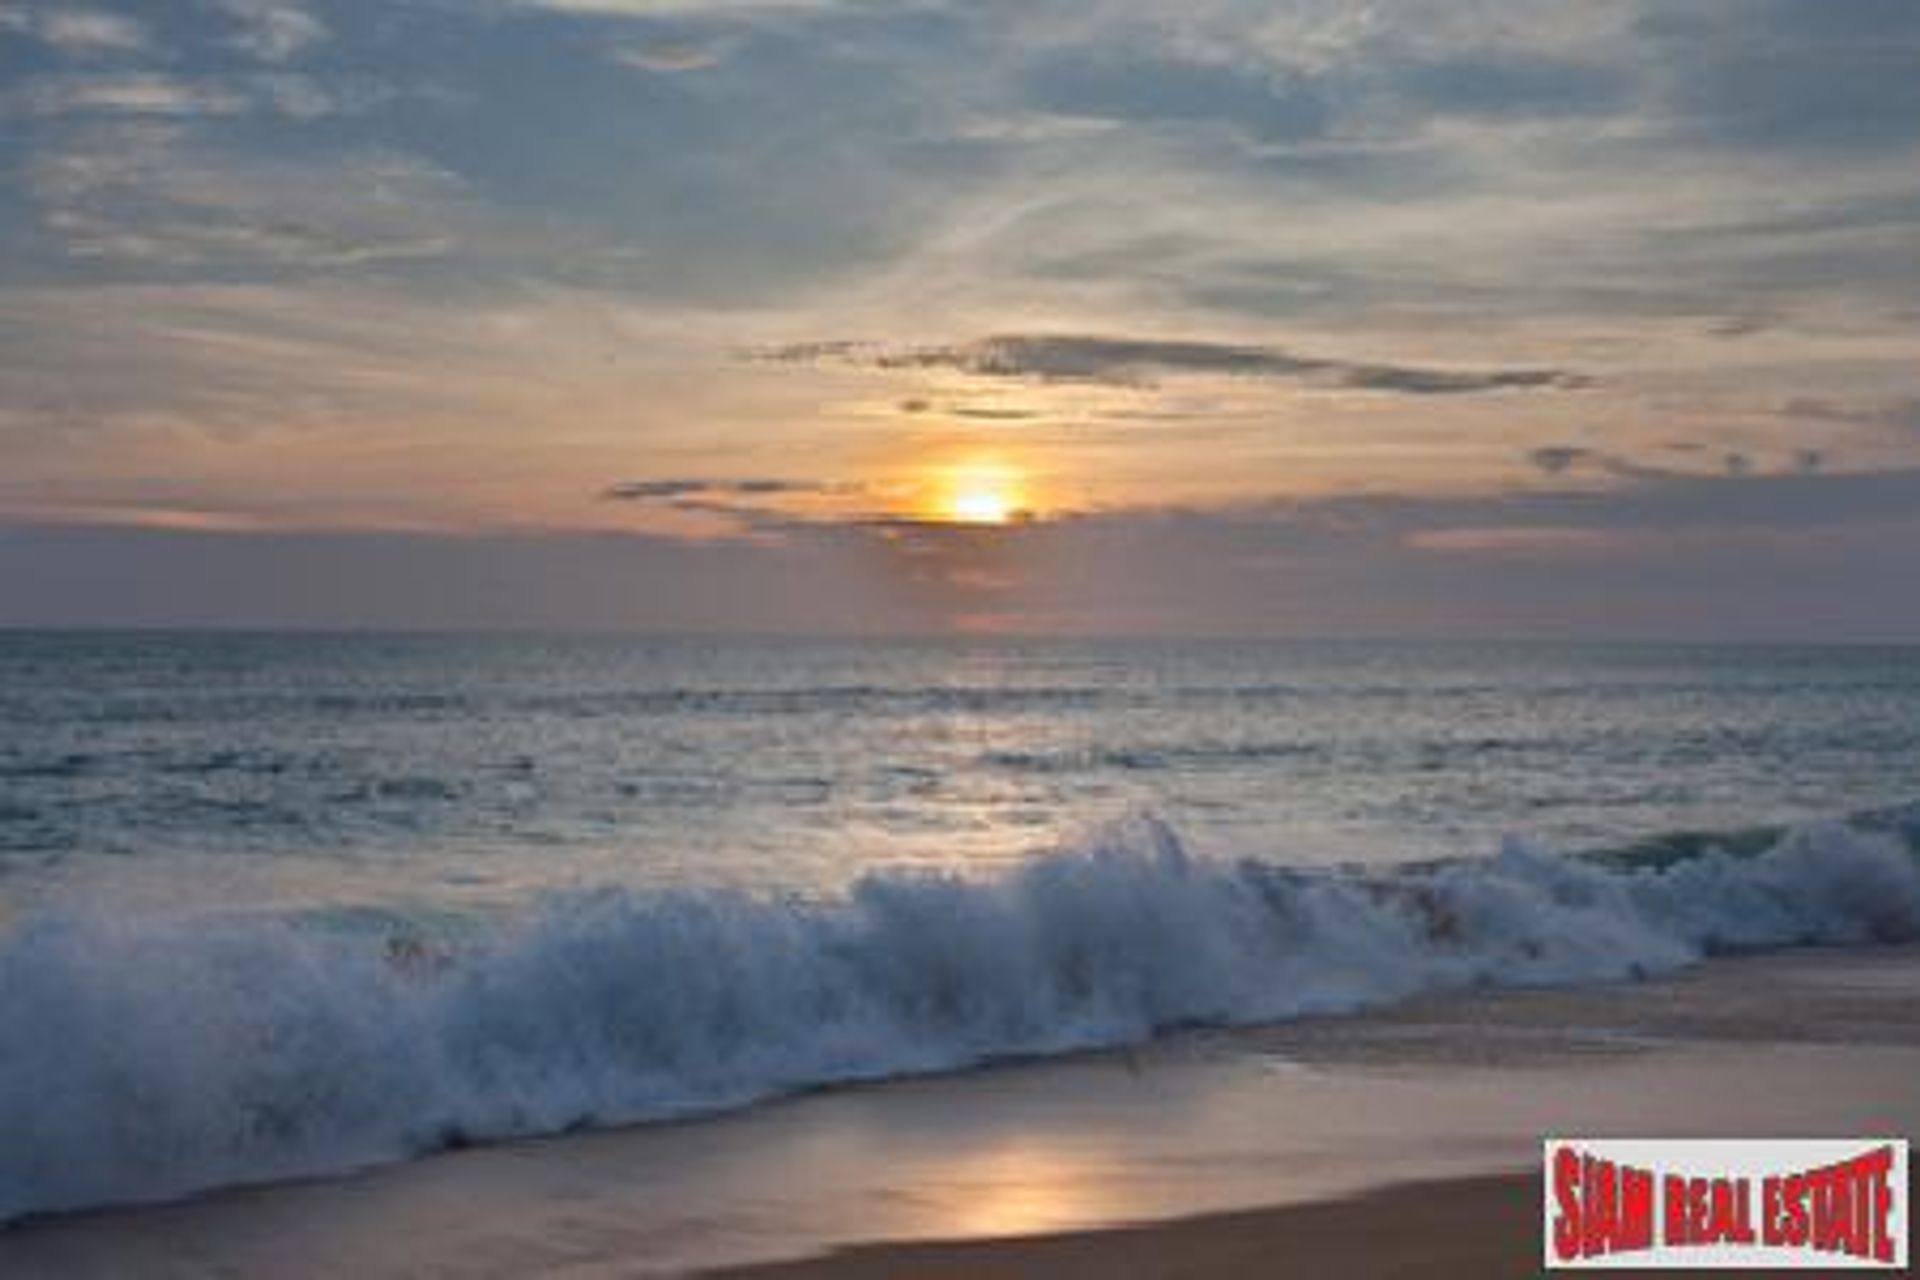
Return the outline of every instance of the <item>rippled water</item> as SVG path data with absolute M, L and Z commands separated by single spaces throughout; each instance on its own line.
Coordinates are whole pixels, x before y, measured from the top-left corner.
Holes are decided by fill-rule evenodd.
M 983 867 L 1073 840 L 1088 828 L 1143 808 L 1170 822 L 1193 848 L 1304 861 L 1392 862 L 1487 852 L 1507 833 L 1566 849 L 1613 846 L 1684 830 L 1740 830 L 1905 803 L 1920 793 L 1920 650 L 1002 641 L 837 644 L 535 637 L 15 634 L 0 637 L 0 894 L 37 896 L 125 881 L 181 892 L 186 867 L 201 891 L 242 897 L 520 896 L 532 887 L 608 883 L 834 890 L 876 863 Z

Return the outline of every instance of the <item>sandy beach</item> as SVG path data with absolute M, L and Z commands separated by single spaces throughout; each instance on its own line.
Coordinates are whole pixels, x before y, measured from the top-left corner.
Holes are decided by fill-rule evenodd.
M 1103 1229 L 1010 1238 L 854 1245 L 806 1259 L 714 1271 L 729 1280 L 846 1280 L 906 1276 L 938 1280 L 1015 1280 L 1125 1275 L 1146 1278 L 1306 1275 L 1491 1278 L 1539 1275 L 1540 1189 L 1537 1167 L 1509 1172 L 1400 1183 L 1327 1199 Z M 1687 1040 L 1764 1046 L 1741 1067 L 1726 1061 L 1729 1090 L 1744 1093 L 1754 1079 L 1748 1069 L 1791 1044 L 1845 1043 L 1912 1046 L 1920 1029 L 1920 955 L 1906 950 L 1882 955 L 1804 954 L 1725 962 L 1669 982 L 1549 993 L 1512 993 L 1421 1002 L 1361 1020 L 1326 1019 L 1250 1033 L 1248 1038 L 1325 1060 L 1400 1059 L 1546 1063 L 1558 1055 L 1657 1054 Z M 1895 1086 L 1884 1095 L 1890 1132 L 1912 1133 L 1920 1086 Z M 1768 1091 L 1766 1100 L 1793 1112 L 1788 1096 Z M 1567 1020 L 1550 1026 L 1542 1015 L 1550 1006 Z M 1691 1274 L 1640 1268 L 1635 1274 Z
M 1311 1019 L 1252 1030 L 1190 1033 L 1141 1049 L 819 1092 L 719 1118 L 467 1150 L 348 1178 L 232 1191 L 178 1204 L 44 1218 L 0 1232 L 0 1272 L 10 1276 L 653 1276 L 778 1263 L 762 1275 L 1217 1275 L 1293 1257 L 1308 1274 L 1530 1274 L 1538 1252 L 1534 1166 L 1541 1134 L 1829 1136 L 1920 1131 L 1920 949 L 1797 952 L 1715 962 L 1659 982 L 1569 990 L 1491 991 L 1427 999 L 1360 1016 Z

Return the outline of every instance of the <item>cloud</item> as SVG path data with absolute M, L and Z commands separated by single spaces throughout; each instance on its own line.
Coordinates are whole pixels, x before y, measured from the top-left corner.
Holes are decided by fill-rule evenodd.
M 601 495 L 604 499 L 634 501 L 665 501 L 714 496 L 774 496 L 797 495 L 833 496 L 857 494 L 864 490 L 864 486 L 852 483 L 795 480 L 771 478 L 715 479 L 674 478 L 616 483 L 603 491 Z
M 1541 471 L 1549 475 L 1560 475 L 1576 465 L 1595 457 L 1591 450 L 1583 447 L 1562 445 L 1534 448 L 1528 455 L 1528 460 Z
M 286 161 L 208 147 L 170 121 L 100 121 L 69 134 L 61 148 L 44 151 L 28 168 L 27 190 L 40 209 L 42 221 L 72 258 L 178 270 L 200 267 L 320 268 L 439 257 L 454 244 L 444 213 L 459 184 L 447 174 L 406 156 L 377 153 Z
M 0 626 L 49 619 L 73 624 L 138 622 L 185 625 L 245 621 L 293 626 L 489 626 L 539 620 L 543 625 L 716 631 L 797 632 L 926 631 L 942 618 L 810 548 L 736 539 L 696 542 L 635 534 L 574 536 L 264 533 L 15 524 L 0 530 Z
M 676 40 L 616 47 L 609 55 L 617 64 L 637 70 L 671 74 L 709 69 L 723 62 L 728 54 L 728 45 L 715 41 Z
M 1620 483 L 1603 490 L 1529 491 L 1457 498 L 1396 496 L 1336 498 L 1299 508 L 1356 528 L 1370 523 L 1399 530 L 1502 527 L 1551 528 L 1650 532 L 1698 529 L 1784 532 L 1799 529 L 1911 519 L 1920 509 L 1920 469 L 1906 468 L 1850 472 L 1809 470 L 1797 460 L 1793 470 L 1760 474 L 1742 454 L 1731 454 L 1720 472 L 1681 472 L 1615 463 L 1608 471 Z
M 204 74 L 190 77 L 148 72 L 58 74 L 32 77 L 11 93 L 0 92 L 0 117 L 16 108 L 41 117 L 106 118 L 141 118 L 187 122 L 272 113 L 299 124 L 327 117 L 365 114 L 404 96 L 432 102 L 438 96 L 430 90 L 411 91 L 361 78 L 323 79 L 292 71 L 264 71 L 245 75 Z
M 1587 376 L 1556 368 L 1522 368 L 1464 371 L 1306 356 L 1278 347 L 1230 343 L 1069 334 L 1005 334 L 956 345 L 897 347 L 846 341 L 805 342 L 768 348 L 752 353 L 758 359 L 786 363 L 845 363 L 882 370 L 949 369 L 978 377 L 1111 384 L 1139 383 L 1155 375 L 1211 375 L 1257 379 L 1290 380 L 1407 395 L 1445 395 L 1517 389 L 1580 389 L 1593 384 Z
M 1703 531 L 1737 536 L 1878 523 L 1912 517 L 1920 510 L 1920 468 L 1825 472 L 1823 459 L 1798 451 L 1787 469 L 1762 472 L 1744 453 L 1723 454 L 1717 471 L 1684 471 L 1652 466 L 1568 446 L 1560 448 L 1597 464 L 1605 487 L 1519 489 L 1455 495 L 1404 493 L 1346 494 L 1236 502 L 1196 507 L 1121 506 L 1080 512 L 1060 511 L 1006 528 L 1033 530 L 1070 527 L 1105 529 L 1147 539 L 1170 539 L 1182 529 L 1233 530 L 1271 548 L 1304 549 L 1399 542 L 1461 550 L 1479 547 L 1602 547 L 1615 538 L 1642 538 Z M 900 513 L 831 512 L 813 519 L 734 500 L 791 496 L 856 496 L 873 490 L 857 483 L 775 479 L 684 479 L 635 481 L 612 486 L 601 495 L 608 499 L 665 503 L 678 509 L 739 517 L 755 530 L 800 534 L 825 528 L 904 533 L 924 529 L 937 536 L 949 526 Z M 1561 456 L 1553 447 L 1535 452 Z
M 1780 324 L 1776 317 L 1752 314 L 1725 316 L 1709 323 L 1706 331 L 1714 337 L 1730 339 L 1747 337 L 1766 332 Z
M 328 38 L 329 28 L 310 12 L 289 0 L 218 0 L 218 7 L 238 28 L 230 38 L 233 45 L 264 62 L 279 63 L 289 60 Z
M 1036 410 L 1013 407 L 959 403 L 942 405 L 924 397 L 909 397 L 898 402 L 896 407 L 902 414 L 917 415 L 937 412 L 950 417 L 980 421 L 998 421 L 1009 422 L 1035 420 L 1043 415 Z
M 1578 467 L 1591 467 L 1608 477 L 1631 484 L 1691 484 L 1702 478 L 1698 471 L 1681 471 L 1655 466 L 1585 447 L 1566 445 L 1549 445 L 1530 450 L 1527 459 L 1546 476 L 1561 476 Z M 1740 480 L 1756 476 L 1760 465 L 1750 452 L 1734 450 L 1722 452 L 1716 457 L 1722 478 Z M 1810 474 L 1820 471 L 1828 460 L 1822 450 L 1801 448 L 1791 451 L 1785 464 L 1793 473 Z M 1664 447 L 1671 453 L 1697 455 L 1706 452 L 1705 445 L 1685 441 L 1671 443 Z
M 1592 378 L 1564 370 L 1531 368 L 1460 372 L 1385 365 L 1357 364 L 1340 367 L 1338 380 L 1343 386 L 1413 394 L 1435 395 L 1518 389 L 1583 389 L 1593 385 Z
M 220 84 L 197 82 L 155 73 L 44 76 L 28 82 L 18 94 L 32 113 L 40 115 L 62 115 L 75 113 L 172 118 L 237 115 L 249 109 L 248 97 Z
M 842 0 L 519 0 L 521 7 L 577 16 L 649 19 L 658 18 L 711 17 L 787 11 L 800 12 L 838 8 Z
M 1023 409 L 981 406 L 957 405 L 946 410 L 952 416 L 966 419 L 982 421 L 1026 421 L 1036 419 L 1043 416 L 1036 411 Z
M 998 624 L 1020 630 L 1234 634 L 1521 635 L 1836 639 L 1910 637 L 1920 621 L 1912 593 L 1888 589 L 1920 568 L 1920 470 L 1809 476 L 1647 475 L 1602 492 L 1348 497 L 1199 510 L 1113 510 L 1066 520 L 977 529 L 854 522 L 789 523 L 773 537 L 690 540 L 649 535 L 316 533 L 206 532 L 20 520 L 0 531 L 0 622 L 438 626 L 565 625 L 685 630 L 926 631 L 992 613 Z
M 288 73 L 273 73 L 256 77 L 254 84 L 278 113 L 292 120 L 310 121 L 341 113 L 348 105 L 338 93 L 311 76 Z
M 105 56 L 141 52 L 149 46 L 147 29 L 137 20 L 124 15 L 95 9 L 73 8 L 55 8 L 42 12 L 32 26 L 41 39 L 69 56 Z
M 810 511 L 783 505 L 783 499 L 846 498 L 867 492 L 866 486 L 857 483 L 766 478 L 671 478 L 623 482 L 607 487 L 599 496 L 604 500 L 657 505 L 685 515 L 717 517 L 730 532 L 755 537 L 785 538 L 824 528 L 861 526 L 869 517 L 860 513 Z
M 1879 428 L 1903 434 L 1920 435 L 1920 396 L 1866 404 L 1852 404 L 1814 398 L 1793 398 L 1782 407 L 1782 415 L 1789 418 Z

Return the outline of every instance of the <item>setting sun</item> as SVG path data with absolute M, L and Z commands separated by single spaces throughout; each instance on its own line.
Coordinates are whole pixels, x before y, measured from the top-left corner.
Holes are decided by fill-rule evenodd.
M 953 519 L 960 522 L 992 524 L 1004 523 L 1009 517 L 1012 508 L 1008 495 L 998 490 L 981 488 L 961 490 L 954 493 L 950 500 L 950 513 Z
M 998 463 L 974 463 L 955 468 L 945 476 L 940 486 L 937 513 L 941 519 L 955 523 L 976 524 L 1003 524 L 1014 518 L 1024 502 L 1022 478 L 1017 471 Z

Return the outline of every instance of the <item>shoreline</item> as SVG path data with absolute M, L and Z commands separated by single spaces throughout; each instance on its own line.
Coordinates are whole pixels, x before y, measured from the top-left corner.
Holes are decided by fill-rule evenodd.
M 29 1218 L 0 1230 L 0 1273 L 25 1280 L 232 1275 L 489 1278 L 738 1275 L 742 1280 L 873 1275 L 1021 1275 L 1130 1274 L 1235 1274 L 1237 1251 L 1251 1251 L 1267 1275 L 1276 1256 L 1298 1257 L 1306 1274 L 1534 1274 L 1539 1262 L 1537 1174 L 1526 1174 L 1544 1133 L 1628 1136 L 1821 1136 L 1920 1131 L 1920 945 L 1801 950 L 1721 960 L 1646 982 L 1567 988 L 1489 989 L 1418 998 L 1390 1008 L 1234 1030 L 1189 1032 L 1141 1046 L 815 1091 L 720 1116 L 471 1148 L 331 1179 L 236 1188 L 180 1202 Z M 1435 1228 L 1381 1241 L 1380 1197 L 1414 1215 L 1437 1213 Z

